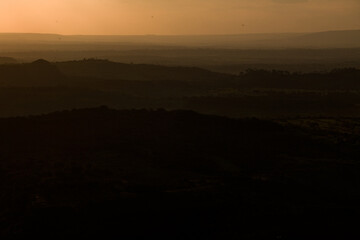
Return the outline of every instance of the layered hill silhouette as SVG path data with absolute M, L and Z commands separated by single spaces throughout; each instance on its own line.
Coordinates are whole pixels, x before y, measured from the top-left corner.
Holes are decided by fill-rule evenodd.
M 102 82 L 107 84 L 110 89 L 112 88 L 111 84 L 117 85 L 120 83 L 125 82 L 130 85 L 135 83 L 139 85 L 144 84 L 148 86 L 150 82 L 166 85 L 176 83 L 181 83 L 185 86 L 190 85 L 207 88 L 227 87 L 228 88 L 262 88 L 295 89 L 328 89 L 336 90 L 347 89 L 352 90 L 360 88 L 359 82 L 360 70 L 355 68 L 337 69 L 327 72 L 301 73 L 291 73 L 284 71 L 253 69 L 249 69 L 237 75 L 219 73 L 193 67 L 172 67 L 156 65 L 118 63 L 99 59 L 87 59 L 79 61 L 75 61 L 51 63 L 42 59 L 40 59 L 29 64 L 22 64 L 0 65 L 1 86 L 48 86 L 65 85 L 69 86 L 82 84 L 82 87 L 89 87 L 95 82 L 100 84 Z M 125 89 L 127 84 L 122 84 Z
M 256 240 L 263 239 L 360 239 L 358 224 L 360 213 L 360 58 L 360 30 L 304 33 L 172 36 L 87 36 L 48 34 L 0 34 L 0 53 L 0 68 L 0 239 L 49 238 L 147 239 L 167 240 L 232 239 Z
M 91 107 L 105 105 L 123 109 L 134 108 L 148 108 L 189 109 L 201 112 L 236 117 L 252 117 L 315 116 L 346 116 L 351 117 L 358 116 L 358 107 L 360 103 L 360 70 L 354 68 L 336 69 L 325 72 L 301 73 L 272 70 L 249 69 L 236 75 L 218 73 L 198 68 L 186 67 L 171 67 L 155 65 L 117 63 L 105 60 L 91 59 L 76 61 L 51 63 L 41 59 L 32 63 L 0 65 L 0 105 L 2 109 L 0 116 L 13 116 L 44 113 L 64 109 Z

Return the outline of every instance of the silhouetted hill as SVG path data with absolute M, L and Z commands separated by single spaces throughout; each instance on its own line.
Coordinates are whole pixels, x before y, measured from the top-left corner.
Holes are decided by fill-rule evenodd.
M 307 236 L 332 237 L 351 237 L 358 236 L 357 226 L 352 217 L 358 216 L 360 190 L 359 166 L 359 119 L 305 119 L 295 122 L 274 122 L 251 119 L 239 120 L 199 114 L 191 111 L 137 110 L 120 111 L 100 107 L 96 108 L 57 112 L 40 116 L 0 119 L 0 141 L 1 163 L 0 233 L 2 237 L 48 237 L 50 233 L 60 237 L 70 236 L 83 237 L 93 236 L 111 238 L 120 236 L 124 238 L 170 239 L 221 239 L 275 239 L 279 236 L 291 239 L 302 239 Z
M 62 84 L 65 77 L 60 73 L 55 65 L 50 63 L 45 60 L 40 59 L 29 64 L 20 64 L 4 65 L 0 65 L 0 86 L 5 87 L 26 87 L 49 86 L 56 86 Z
M 265 88 L 288 89 L 304 89 L 341 90 L 346 89 L 351 90 L 360 89 L 360 70 L 353 68 L 335 69 L 331 71 L 323 72 L 301 73 L 292 73 L 285 71 L 254 69 L 249 69 L 241 73 L 237 76 L 233 75 L 213 72 L 199 68 L 179 67 L 169 67 L 153 65 L 137 64 L 129 64 L 117 63 L 105 60 L 100 60 L 91 59 L 82 61 L 60 62 L 55 64 L 62 73 L 70 77 L 97 78 L 99 86 L 101 82 L 111 88 L 111 84 L 117 85 L 122 81 L 126 81 L 121 84 L 124 87 L 135 84 L 127 81 L 139 81 L 136 86 L 141 88 L 141 85 L 151 88 L 147 82 L 153 82 L 152 86 L 159 85 L 164 87 L 167 86 L 169 90 L 174 87 L 172 84 L 179 82 L 178 90 L 190 85 L 194 94 L 197 88 L 201 94 L 203 89 L 214 90 L 217 88 Z M 118 80 L 116 81 L 105 81 L 107 80 Z
M 103 79 L 131 80 L 144 81 L 180 81 L 191 82 L 216 80 L 220 81 L 224 78 L 229 78 L 230 75 L 213 72 L 199 68 L 191 67 L 170 67 L 154 65 L 138 64 L 131 64 L 117 63 L 105 60 L 87 59 L 89 60 L 62 62 L 55 64 L 61 72 L 68 76 L 93 77 Z
M 104 81 L 108 86 L 119 83 L 121 81 L 136 81 L 149 87 L 147 82 L 157 82 L 164 86 L 173 84 L 169 81 L 186 83 L 192 85 L 193 89 L 210 88 L 231 88 L 235 87 L 248 88 L 267 88 L 290 89 L 318 89 L 335 90 L 350 89 L 348 90 L 360 89 L 360 70 L 353 68 L 336 69 L 326 72 L 300 73 L 292 73 L 285 71 L 253 69 L 249 69 L 242 73 L 238 76 L 208 71 L 200 68 L 178 67 L 169 67 L 153 65 L 137 64 L 129 64 L 117 63 L 105 60 L 100 60 L 91 59 L 82 61 L 60 62 L 55 64 L 62 73 L 70 77 L 97 78 L 99 84 L 103 80 L 116 80 L 119 82 L 111 81 Z M 121 85 L 125 87 L 134 83 L 127 82 Z
M 51 66 L 51 63 L 50 62 L 45 60 L 46 59 L 39 59 L 31 63 L 32 66 L 36 66 L 41 67 L 47 66 L 47 67 Z

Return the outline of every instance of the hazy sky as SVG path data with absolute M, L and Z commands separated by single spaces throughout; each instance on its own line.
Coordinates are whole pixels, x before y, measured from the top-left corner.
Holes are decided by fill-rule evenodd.
M 345 29 L 360 29 L 360 0 L 0 0 L 0 32 L 33 32 L 71 34 L 221 34 L 271 32 L 306 32 Z

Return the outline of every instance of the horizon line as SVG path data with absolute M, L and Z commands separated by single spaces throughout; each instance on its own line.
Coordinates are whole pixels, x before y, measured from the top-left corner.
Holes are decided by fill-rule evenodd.
M 316 33 L 335 32 L 356 31 L 360 31 L 360 29 L 339 29 L 337 30 L 325 30 L 321 31 L 305 32 L 267 32 L 245 33 L 216 33 L 210 34 L 212 33 L 190 34 L 65 34 L 57 33 L 43 32 L 45 33 L 37 32 L 0 32 L 0 35 L 10 34 L 14 34 L 14 35 L 18 34 L 31 35 L 29 34 L 38 35 L 46 35 L 67 36 L 121 36 L 168 36 L 170 37 L 175 36 L 173 37 L 180 36 L 232 36 L 247 35 L 278 34 L 307 34 Z

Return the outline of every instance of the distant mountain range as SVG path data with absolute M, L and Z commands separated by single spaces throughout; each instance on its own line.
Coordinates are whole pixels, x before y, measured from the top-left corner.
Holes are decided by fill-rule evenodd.
M 90 47 L 86 45 L 95 45 L 99 48 L 111 45 L 111 47 L 143 45 L 141 46 L 164 47 L 206 47 L 229 48 L 360 48 L 360 30 L 343 30 L 341 31 L 332 31 L 309 33 L 279 33 L 257 34 L 218 35 L 180 35 L 176 36 L 156 35 L 113 35 L 67 35 L 23 33 L 0 33 L 1 50 L 5 50 L 10 47 L 13 50 L 17 48 L 15 46 L 22 42 L 23 46 L 16 46 L 20 49 L 27 45 L 45 46 L 46 45 L 65 45 L 64 49 L 73 49 L 77 44 L 80 49 L 94 49 L 94 46 Z

